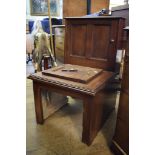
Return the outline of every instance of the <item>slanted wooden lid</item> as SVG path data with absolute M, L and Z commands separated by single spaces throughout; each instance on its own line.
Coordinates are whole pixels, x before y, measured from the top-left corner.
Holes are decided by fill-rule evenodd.
M 65 64 L 66 65 L 61 65 L 61 66 L 46 70 L 42 71 L 42 74 L 51 76 L 60 78 L 69 80 L 82 83 L 87 83 L 93 79 L 97 76 L 102 72 L 102 69 L 100 69 L 88 67 L 81 66 L 77 65 Z

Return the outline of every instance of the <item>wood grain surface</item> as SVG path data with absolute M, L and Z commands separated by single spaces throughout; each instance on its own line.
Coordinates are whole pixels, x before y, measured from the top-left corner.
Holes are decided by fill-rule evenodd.
M 28 78 L 33 80 L 36 81 L 49 84 L 49 85 L 53 85 L 60 88 L 61 89 L 63 88 L 71 90 L 77 92 L 87 94 L 94 96 L 98 91 L 102 89 L 109 80 L 114 77 L 115 73 L 107 71 L 102 71 L 101 74 L 100 74 L 90 81 L 91 82 L 85 83 L 81 83 L 69 80 L 68 80 L 61 78 L 50 76 L 42 74 L 42 72 L 35 73 L 30 75 Z
M 97 76 L 102 72 L 102 69 L 100 69 L 94 68 L 81 66 L 77 65 L 65 64 L 63 65 L 62 65 L 53 69 L 52 67 L 52 69 L 44 70 L 42 73 L 42 74 L 52 76 L 61 78 L 77 82 L 83 83 L 87 83 L 93 79 Z

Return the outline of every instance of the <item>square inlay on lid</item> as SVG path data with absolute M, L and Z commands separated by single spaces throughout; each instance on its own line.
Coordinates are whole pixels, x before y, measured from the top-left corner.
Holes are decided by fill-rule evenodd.
M 60 78 L 73 81 L 83 83 L 87 83 L 93 79 L 103 71 L 102 69 L 93 68 L 89 67 L 79 66 L 79 65 L 63 64 L 65 65 L 61 65 L 61 66 L 46 70 L 42 71 L 42 74 L 46 75 Z

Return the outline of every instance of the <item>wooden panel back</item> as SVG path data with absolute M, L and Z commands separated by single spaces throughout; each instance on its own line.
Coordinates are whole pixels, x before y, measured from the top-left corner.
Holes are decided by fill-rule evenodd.
M 121 23 L 123 21 L 121 18 L 107 17 L 100 17 L 96 18 L 67 18 L 66 21 L 66 25 L 65 46 L 65 63 L 78 65 L 92 67 L 97 68 L 101 68 L 105 70 L 114 71 L 115 65 L 116 53 L 118 46 L 120 43 L 119 41 L 121 38 L 120 34 L 123 29 Z
M 107 61 L 108 51 L 109 46 L 110 34 L 110 26 L 106 25 L 97 25 L 93 26 L 92 32 L 93 34 L 93 50 L 92 57 L 97 58 L 106 59 Z M 103 50 L 104 48 L 104 52 Z
M 72 53 L 70 54 L 77 56 L 84 56 L 85 54 L 85 48 L 86 32 L 87 29 L 86 25 L 82 25 L 82 26 L 77 24 L 77 26 L 76 24 L 72 30 L 71 29 L 72 33 L 71 38 L 72 42 L 71 45 L 72 49 Z M 73 39 L 76 38 L 78 39 Z

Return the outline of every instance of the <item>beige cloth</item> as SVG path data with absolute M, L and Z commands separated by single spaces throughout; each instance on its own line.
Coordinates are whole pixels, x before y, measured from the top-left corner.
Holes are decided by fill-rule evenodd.
M 32 54 L 32 50 L 34 49 L 34 40 L 32 34 L 26 34 L 26 53 L 28 53 Z

